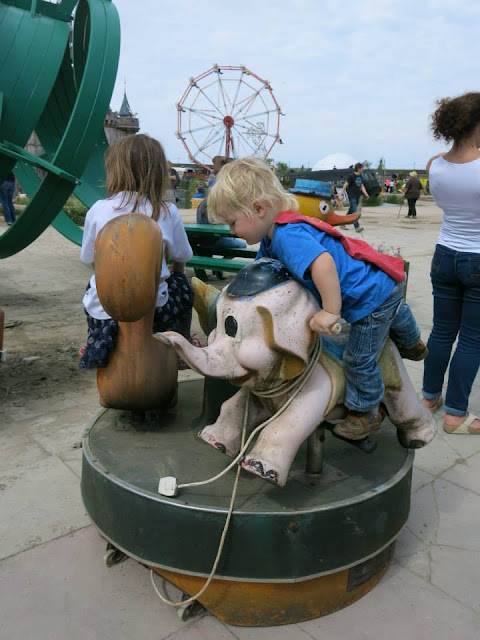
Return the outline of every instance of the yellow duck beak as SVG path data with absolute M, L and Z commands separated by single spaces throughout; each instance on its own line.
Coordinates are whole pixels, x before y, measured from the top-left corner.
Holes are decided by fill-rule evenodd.
M 356 213 L 344 215 L 339 215 L 334 211 L 331 199 L 323 196 L 307 195 L 301 195 L 296 193 L 295 196 L 299 202 L 300 212 L 303 215 L 317 218 L 332 226 L 336 226 L 354 223 L 360 217 L 360 213 Z

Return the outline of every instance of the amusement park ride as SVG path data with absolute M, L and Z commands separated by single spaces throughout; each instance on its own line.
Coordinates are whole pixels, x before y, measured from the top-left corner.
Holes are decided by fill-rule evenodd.
M 384 401 L 390 415 L 377 439 L 350 442 L 326 433 L 343 411 L 344 379 L 341 357 L 344 335 L 321 342 L 307 327 L 316 302 L 279 264 L 252 262 L 221 293 L 196 280 L 196 308 L 210 344 L 196 349 L 171 333 L 152 338 L 151 326 L 162 241 L 149 218 L 133 213 L 111 221 L 100 233 L 95 262 L 98 291 L 103 305 L 119 323 L 119 339 L 113 358 L 97 377 L 102 410 L 85 430 L 83 441 L 82 496 L 89 515 L 108 544 L 105 560 L 109 566 L 126 555 L 149 567 L 157 594 L 164 599 L 154 576 L 161 576 L 187 593 L 185 601 L 172 603 L 184 617 L 197 600 L 222 620 L 246 627 L 285 624 L 329 614 L 360 598 L 377 584 L 391 561 L 395 540 L 409 514 L 413 450 L 430 442 L 435 432 L 435 420 L 418 400 L 395 346 L 388 344 L 382 357 L 386 393 Z M 31 199 L 24 213 L 0 238 L 0 257 L 7 258 L 27 246 L 50 225 L 77 243 L 82 233 L 60 209 L 72 191 L 88 205 L 102 196 L 103 122 L 115 81 L 120 39 L 118 15 L 111 0 L 4 0 L 0 4 L 0 96 L 0 180 L 14 170 Z M 229 156 L 255 153 L 266 156 L 279 138 L 280 109 L 269 84 L 244 67 L 216 67 L 192 80 L 178 106 L 178 135 L 194 162 L 205 163 L 213 153 Z M 173 346 L 204 378 L 178 384 Z M 46 151 L 42 159 L 29 154 L 23 148 L 34 130 Z M 124 299 L 122 282 L 135 283 L 135 306 Z M 127 250 L 132 256 L 127 274 L 117 257 Z
M 244 66 L 222 66 L 215 64 L 211 69 L 190 80 L 189 84 L 177 105 L 178 119 L 177 135 L 192 162 L 211 170 L 205 163 L 211 163 L 215 156 L 222 156 L 227 159 L 254 155 L 266 159 L 277 142 L 282 145 L 280 134 L 280 120 L 282 113 L 269 82 L 265 80 Z

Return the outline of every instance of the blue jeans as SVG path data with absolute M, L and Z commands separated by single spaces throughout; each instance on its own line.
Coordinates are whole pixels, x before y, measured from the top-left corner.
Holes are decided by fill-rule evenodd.
M 356 213 L 358 209 L 359 203 L 359 198 L 351 197 L 349 195 L 349 208 L 347 212 L 347 216 L 349 214 Z M 354 224 L 354 228 L 356 228 L 360 227 L 360 222 L 359 224 L 358 219 Z
M 15 222 L 15 211 L 13 202 L 13 198 L 15 190 L 15 181 L 5 180 L 0 187 L 0 201 L 2 205 L 4 214 L 5 222 L 10 223 Z
M 442 245 L 437 245 L 431 264 L 431 277 L 434 297 L 433 326 L 428 342 L 429 354 L 424 364 L 423 394 L 426 399 L 434 399 L 441 395 L 446 370 L 450 361 L 447 391 L 445 401 L 445 411 L 451 415 L 462 416 L 467 412 L 470 392 L 480 365 L 480 254 L 454 251 Z M 450 362 L 452 347 L 458 335 L 458 343 L 454 354 Z
M 358 321 L 351 324 L 349 337 L 343 357 L 346 380 L 346 396 L 345 405 L 350 409 L 363 412 L 373 411 L 377 408 L 384 395 L 384 386 L 379 366 L 377 361 L 387 338 L 391 337 L 397 346 L 409 349 L 415 346 L 420 340 L 420 330 L 409 307 L 403 299 L 403 284 L 396 284 L 390 296 L 375 311 Z

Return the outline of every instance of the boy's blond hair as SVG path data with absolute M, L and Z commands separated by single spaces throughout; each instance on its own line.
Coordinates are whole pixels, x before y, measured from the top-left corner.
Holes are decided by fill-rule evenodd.
M 235 160 L 223 167 L 219 173 L 214 186 L 210 190 L 208 197 L 208 215 L 210 220 L 214 222 L 223 222 L 226 216 L 231 213 L 240 211 L 250 218 L 254 217 L 253 202 L 258 201 L 278 213 L 285 210 L 296 211 L 300 208 L 296 198 L 285 190 L 272 170 L 266 162 L 258 158 L 252 157 L 248 157 L 241 159 Z

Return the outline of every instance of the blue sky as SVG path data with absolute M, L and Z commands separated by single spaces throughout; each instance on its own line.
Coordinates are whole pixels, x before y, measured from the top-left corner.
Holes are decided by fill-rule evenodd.
M 200 75 L 215 63 L 222 65 L 245 65 L 270 83 L 285 116 L 281 120 L 282 145 L 276 145 L 270 155 L 277 161 L 285 161 L 293 166 L 310 165 L 329 153 L 343 152 L 376 165 L 380 157 L 386 157 L 387 166 L 422 167 L 431 155 L 443 149 L 443 145 L 434 141 L 429 131 L 429 119 L 437 99 L 470 91 L 480 91 L 479 44 L 480 3 L 448 0 L 392 2 L 388 0 L 341 1 L 325 0 L 244 0 L 235 3 L 216 0 L 165 2 L 154 0 L 114 0 L 120 15 L 122 33 L 121 58 L 111 107 L 118 109 L 122 100 L 124 77 L 131 106 L 140 118 L 142 131 L 158 138 L 164 145 L 170 159 L 175 162 L 186 161 L 186 154 L 176 135 L 176 105 L 192 77 Z

